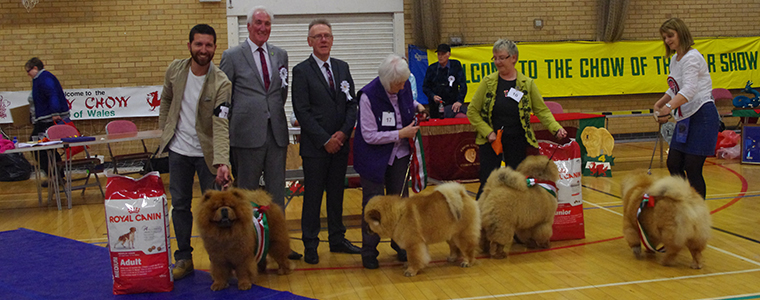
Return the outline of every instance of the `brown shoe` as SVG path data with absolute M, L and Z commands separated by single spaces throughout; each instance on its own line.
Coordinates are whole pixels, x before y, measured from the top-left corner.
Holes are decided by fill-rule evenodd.
M 194 271 L 194 267 L 193 262 L 191 259 L 183 259 L 176 261 L 175 265 L 172 271 L 174 279 L 174 280 L 178 280 L 185 277 Z

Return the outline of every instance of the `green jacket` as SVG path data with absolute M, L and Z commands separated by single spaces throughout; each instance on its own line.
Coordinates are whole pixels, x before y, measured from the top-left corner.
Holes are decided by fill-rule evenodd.
M 200 97 L 196 113 L 196 130 L 206 163 L 212 174 L 216 174 L 217 169 L 214 165 L 230 165 L 229 158 L 229 132 L 228 119 L 217 117 L 214 109 L 224 104 L 229 106 L 232 86 L 226 75 L 212 63 L 206 75 L 205 81 L 200 93 Z M 190 71 L 190 58 L 172 61 L 166 72 L 161 99 L 159 122 L 159 128 L 163 129 L 159 153 L 165 151 L 174 135 L 177 124 L 179 120 L 182 100 L 188 75 Z
M 519 112 L 522 125 L 525 132 L 525 137 L 531 146 L 538 148 L 538 143 L 530 124 L 530 119 L 531 113 L 535 114 L 544 126 L 548 128 L 553 135 L 562 127 L 554 118 L 548 107 L 546 106 L 540 93 L 533 80 L 518 71 L 516 79 L 516 88 L 524 93 L 519 105 Z M 470 122 L 475 128 L 477 133 L 476 140 L 476 144 L 481 145 L 488 143 L 487 136 L 495 130 L 492 128 L 491 119 L 498 82 L 498 72 L 495 72 L 485 77 L 479 86 L 468 107 L 467 115 Z

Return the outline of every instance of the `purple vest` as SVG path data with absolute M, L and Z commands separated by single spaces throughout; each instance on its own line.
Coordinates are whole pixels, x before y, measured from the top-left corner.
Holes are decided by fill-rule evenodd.
M 357 113 L 357 122 L 353 147 L 353 161 L 354 169 L 359 173 L 362 178 L 378 183 L 384 183 L 385 173 L 391 153 L 393 149 L 394 143 L 378 145 L 374 145 L 366 143 L 362 136 L 361 127 L 361 104 Z M 361 89 L 357 94 L 357 98 L 360 99 L 362 94 L 366 94 L 370 101 L 373 114 L 377 125 L 378 131 L 393 131 L 398 130 L 395 124 L 392 126 L 382 126 L 382 113 L 395 111 L 379 78 L 376 78 Z M 403 126 L 406 126 L 413 122 L 415 111 L 414 102 L 410 83 L 407 80 L 404 87 L 398 94 L 398 103 Z

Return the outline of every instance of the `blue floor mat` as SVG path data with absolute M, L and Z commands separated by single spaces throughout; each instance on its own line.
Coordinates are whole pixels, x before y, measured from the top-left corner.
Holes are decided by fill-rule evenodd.
M 113 296 L 113 284 L 109 261 L 109 254 L 106 248 L 22 228 L 15 230 L 0 232 L 0 299 L 180 299 L 310 299 L 287 292 L 278 291 L 254 285 L 249 291 L 239 291 L 234 282 L 225 290 L 214 292 L 210 290 L 211 278 L 207 272 L 197 270 L 187 277 L 175 282 L 173 292 L 125 295 Z

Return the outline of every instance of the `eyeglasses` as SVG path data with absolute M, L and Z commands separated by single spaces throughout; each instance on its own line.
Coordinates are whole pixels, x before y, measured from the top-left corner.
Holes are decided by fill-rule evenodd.
M 320 35 L 308 36 L 311 38 L 317 40 L 319 40 L 323 39 L 323 38 L 328 40 L 333 38 L 333 35 L 331 34 L 318 34 Z
M 492 57 L 491 60 L 494 61 L 502 61 L 506 60 L 512 56 L 510 55 L 509 55 L 505 57 Z

